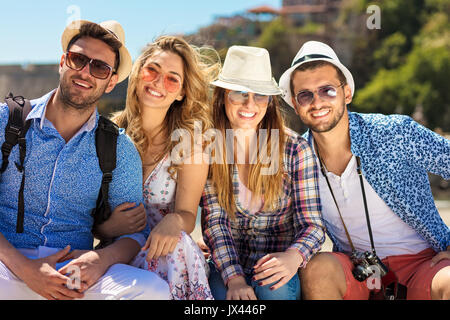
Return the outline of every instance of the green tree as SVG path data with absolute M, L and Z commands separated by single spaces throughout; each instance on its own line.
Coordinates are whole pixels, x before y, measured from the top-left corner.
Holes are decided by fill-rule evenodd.
M 259 38 L 250 44 L 259 47 L 266 48 L 270 54 L 273 74 L 277 80 L 280 77 L 283 70 L 290 65 L 291 61 L 295 54 L 291 49 L 292 36 L 294 32 L 293 28 L 288 25 L 280 16 L 270 22 L 263 30 L 263 31 Z
M 450 131 L 450 85 L 448 79 L 450 72 L 450 27 L 448 14 L 441 12 L 430 15 L 428 21 L 414 39 L 414 47 L 406 57 L 405 63 L 396 68 L 390 70 L 380 69 L 372 80 L 368 83 L 366 87 L 357 91 L 353 105 L 355 109 L 360 110 L 387 113 L 402 113 L 410 115 L 417 111 L 421 111 L 429 128 L 441 127 L 445 131 Z
M 395 68 L 399 66 L 405 62 L 405 54 L 409 53 L 406 51 L 407 39 L 401 32 L 395 32 L 383 40 L 381 47 L 376 50 L 373 55 L 376 69 L 384 68 L 391 69 Z

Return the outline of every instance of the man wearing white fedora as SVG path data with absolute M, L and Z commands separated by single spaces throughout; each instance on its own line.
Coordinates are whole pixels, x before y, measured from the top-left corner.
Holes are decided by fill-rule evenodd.
M 316 161 L 321 171 L 319 183 L 323 217 L 330 237 L 334 245 L 334 252 L 317 254 L 302 272 L 302 288 L 305 299 L 366 299 L 371 298 L 450 299 L 450 231 L 441 218 L 435 206 L 428 179 L 427 171 L 450 179 L 450 141 L 421 126 L 409 117 L 400 115 L 362 114 L 348 111 L 347 105 L 351 102 L 355 89 L 352 74 L 339 60 L 334 51 L 326 44 L 310 40 L 301 47 L 289 69 L 281 76 L 280 86 L 284 92 L 283 98 L 296 112 L 302 121 L 309 129 L 304 136 L 313 148 Z
M 124 32 L 120 24 L 115 21 L 109 21 L 98 24 L 87 21 L 75 21 L 67 26 L 62 36 L 63 54 L 59 65 L 60 81 L 58 88 L 29 104 L 31 110 L 26 118 L 28 129 L 19 144 L 9 150 L 9 165 L 2 166 L 0 191 L 0 299 L 44 299 L 58 300 L 81 299 L 169 299 L 169 286 L 154 273 L 127 265 L 144 244 L 149 231 L 141 226 L 135 233 L 121 237 L 107 247 L 94 251 L 92 229 L 94 221 L 91 211 L 95 208 L 100 186 L 103 194 L 104 181 L 109 180 L 109 189 L 103 202 L 109 204 L 111 209 L 124 202 L 142 203 L 142 177 L 140 157 L 133 144 L 123 131 L 114 131 L 117 135 L 115 168 L 112 172 L 112 177 L 103 175 L 97 154 L 96 133 L 105 122 L 101 123 L 95 104 L 104 93 L 112 91 L 117 83 L 127 78 L 131 68 L 131 58 L 125 46 Z M 4 132 L 10 117 L 8 104 L 0 105 L 0 144 L 10 140 Z M 23 154 L 23 142 L 27 144 Z

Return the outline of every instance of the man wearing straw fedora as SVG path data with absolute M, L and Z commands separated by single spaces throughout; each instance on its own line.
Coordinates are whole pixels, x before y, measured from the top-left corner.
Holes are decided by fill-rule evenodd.
M 330 237 L 334 245 L 334 253 L 320 253 L 313 258 L 302 272 L 302 289 L 305 299 L 366 299 L 371 298 L 400 299 L 450 299 L 450 230 L 441 219 L 434 203 L 428 179 L 427 171 L 450 179 L 450 141 L 421 126 L 409 117 L 400 115 L 362 114 L 348 111 L 347 105 L 351 102 L 355 89 L 352 75 L 329 46 L 318 41 L 309 41 L 303 45 L 295 57 L 291 66 L 280 78 L 280 86 L 284 92 L 283 98 L 296 111 L 302 122 L 310 128 L 304 135 L 313 149 L 317 164 L 320 168 L 319 183 L 323 217 Z
M 115 21 L 108 21 L 98 24 L 82 20 L 73 22 L 66 27 L 62 36 L 63 53 L 59 66 L 60 82 L 57 88 L 44 96 L 30 102 L 31 110 L 26 118 L 29 127 L 26 133 L 26 153 L 21 172 L 26 174 L 25 183 L 21 186 L 23 197 L 22 203 L 24 211 L 19 229 L 18 203 L 20 182 L 18 145 L 13 148 L 9 156 L 10 163 L 2 173 L 0 183 L 0 299 L 47 299 L 58 300 L 81 299 L 166 299 L 170 296 L 167 284 L 153 273 L 126 265 L 145 243 L 148 228 L 129 235 L 124 235 L 105 248 L 94 251 L 92 229 L 94 220 L 91 211 L 95 207 L 102 179 L 102 173 L 96 151 L 96 131 L 99 124 L 99 115 L 96 109 L 96 103 L 103 94 L 112 91 L 116 84 L 127 78 L 131 68 L 131 58 L 125 46 L 124 32 L 120 24 Z M 139 205 L 142 201 L 142 175 L 140 158 L 131 140 L 120 130 L 117 138 L 116 155 L 116 166 L 112 173 L 107 200 L 112 209 L 123 202 L 133 202 Z M 8 105 L 0 105 L 0 145 L 5 141 L 5 130 L 9 115 Z

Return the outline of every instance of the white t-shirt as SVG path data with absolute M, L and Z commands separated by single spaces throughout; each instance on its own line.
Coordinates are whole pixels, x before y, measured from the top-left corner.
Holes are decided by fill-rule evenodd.
M 377 255 L 382 259 L 388 256 L 407 254 L 415 254 L 431 246 L 417 233 L 417 232 L 404 222 L 386 205 L 363 176 L 363 180 L 374 243 Z M 356 157 L 353 155 L 346 168 L 340 177 L 330 172 L 326 173 L 351 239 L 357 251 L 371 251 L 371 247 L 360 181 L 356 170 L 357 166 Z M 327 229 L 333 234 L 343 250 L 350 253 L 352 251 L 338 212 L 325 178 L 320 170 L 320 164 L 317 159 L 319 171 L 319 184 L 323 216 Z

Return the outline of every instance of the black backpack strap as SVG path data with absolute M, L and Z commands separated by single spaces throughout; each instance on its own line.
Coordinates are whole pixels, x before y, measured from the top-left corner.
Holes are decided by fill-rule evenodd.
M 3 173 L 7 168 L 9 163 L 8 159 L 12 149 L 17 144 L 19 144 L 19 163 L 15 163 L 17 169 L 22 175 L 21 185 L 19 190 L 18 203 L 18 210 L 16 230 L 17 233 L 23 233 L 24 213 L 24 193 L 25 175 L 24 164 L 26 153 L 26 143 L 25 136 L 31 124 L 31 121 L 26 121 L 26 118 L 31 110 L 31 105 L 29 101 L 21 96 L 14 97 L 11 92 L 5 99 L 9 109 L 9 117 L 7 125 L 5 129 L 5 140 L 1 148 L 2 154 L 2 165 L 0 169 L 0 173 Z
M 111 121 L 100 115 L 96 132 L 96 150 L 99 161 L 100 168 L 103 174 L 102 179 L 101 186 L 98 197 L 96 207 L 93 211 L 94 223 L 94 227 L 102 223 L 108 219 L 111 214 L 111 208 L 108 201 L 109 189 L 109 184 L 112 180 L 112 172 L 116 167 L 116 158 L 117 140 L 119 133 L 119 128 Z

